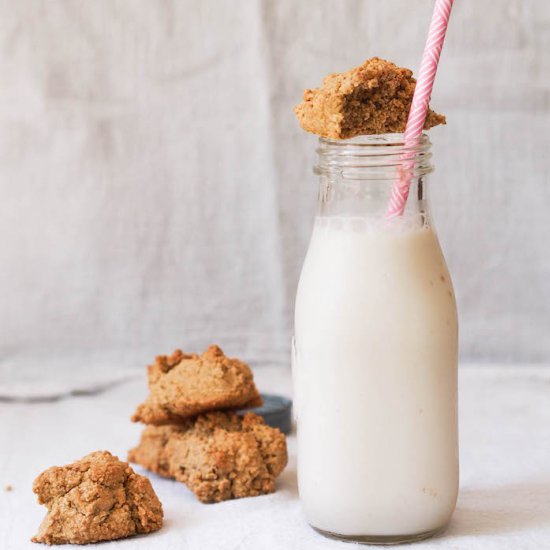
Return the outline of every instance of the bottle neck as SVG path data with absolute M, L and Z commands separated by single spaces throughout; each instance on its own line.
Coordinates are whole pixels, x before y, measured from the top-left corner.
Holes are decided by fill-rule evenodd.
M 392 189 L 395 183 L 406 178 L 410 181 L 409 194 L 403 216 L 395 219 L 390 223 L 425 224 L 429 223 L 429 211 L 427 175 L 434 170 L 431 161 L 431 144 L 427 135 L 423 134 L 416 142 L 405 144 L 401 134 L 386 134 L 388 135 L 362 136 L 348 140 L 332 140 L 323 138 L 319 139 L 318 163 L 314 170 L 320 177 L 318 216 L 355 217 L 373 219 L 385 219 Z

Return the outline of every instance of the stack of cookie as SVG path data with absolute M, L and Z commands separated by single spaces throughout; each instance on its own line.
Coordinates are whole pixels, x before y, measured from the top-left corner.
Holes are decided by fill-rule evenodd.
M 159 356 L 153 365 L 148 367 L 148 382 L 150 393 L 145 402 L 138 407 L 131 420 L 147 424 L 138 446 L 130 451 L 128 459 L 162 476 L 180 481 L 187 485 L 201 502 L 218 502 L 229 499 L 266 494 L 275 491 L 275 480 L 287 464 L 286 436 L 277 429 L 266 425 L 261 417 L 252 413 L 238 414 L 234 411 L 261 405 L 262 400 L 255 386 L 252 373 L 248 365 L 236 359 L 226 357 L 218 346 L 210 346 L 202 355 L 186 354 L 179 349 L 169 356 Z

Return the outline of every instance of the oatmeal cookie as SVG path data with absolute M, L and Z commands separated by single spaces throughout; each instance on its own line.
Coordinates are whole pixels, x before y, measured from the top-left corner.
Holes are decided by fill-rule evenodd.
M 37 477 L 33 485 L 33 490 L 38 496 L 39 503 L 46 505 L 48 512 L 40 527 L 37 535 L 31 539 L 34 542 L 50 544 L 82 544 L 119 539 L 133 535 L 153 532 L 161 528 L 163 521 L 163 513 L 162 506 L 147 478 L 136 474 L 129 465 L 106 451 L 100 451 L 89 454 L 80 460 L 66 466 L 49 468 Z
M 150 393 L 145 402 L 140 405 L 132 417 L 132 421 L 155 425 L 176 424 L 189 417 L 212 410 L 248 408 L 260 406 L 262 401 L 254 383 L 252 373 L 248 365 L 236 359 L 228 358 L 218 346 L 212 345 L 202 355 L 190 354 L 177 350 L 171 355 L 157 357 L 155 363 L 148 367 L 148 382 Z
M 173 478 L 186 484 L 202 502 L 218 502 L 230 499 L 267 494 L 275 491 L 275 480 L 287 464 L 287 452 L 285 435 L 277 429 L 266 425 L 261 417 L 252 413 L 247 413 L 242 417 L 234 413 L 210 412 L 176 426 L 148 426 L 142 434 L 140 444 L 129 452 L 129 460 L 165 477 Z
M 345 139 L 360 135 L 395 133 L 404 132 L 416 83 L 409 69 L 399 67 L 388 61 L 375 57 L 368 60 L 362 65 L 346 72 L 330 74 L 324 79 L 322 88 L 305 90 L 302 102 L 294 110 L 300 124 L 304 130 L 326 138 Z M 436 113 L 429 108 L 424 126 L 425 130 L 446 122 L 445 116 Z

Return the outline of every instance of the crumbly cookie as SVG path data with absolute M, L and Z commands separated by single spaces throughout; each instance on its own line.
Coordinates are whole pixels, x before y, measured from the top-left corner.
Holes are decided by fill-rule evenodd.
M 33 490 L 38 496 L 39 504 L 45 504 L 48 510 L 36 536 L 32 538 L 33 542 L 52 544 L 82 544 L 119 539 L 133 535 L 153 532 L 161 528 L 163 520 L 162 506 L 147 478 L 135 473 L 129 465 L 106 451 L 100 451 L 89 454 L 80 460 L 66 466 L 49 468 L 37 477 L 33 485 Z
M 409 69 L 399 67 L 388 61 L 375 57 L 368 60 L 362 65 L 343 73 L 330 74 L 324 79 L 322 88 L 305 90 L 302 103 L 297 106 L 294 111 L 303 129 L 323 137 L 338 139 L 345 139 L 360 135 L 366 135 L 404 132 L 416 83 Z M 429 109 L 424 126 L 425 130 L 439 124 L 445 124 L 445 117 Z
M 250 412 L 242 417 L 234 413 L 210 412 L 176 426 L 148 426 L 142 434 L 140 444 L 129 452 L 129 460 L 165 477 L 173 478 L 186 484 L 202 502 L 218 502 L 230 499 L 267 494 L 275 491 L 275 480 L 287 464 L 286 438 L 282 432 L 265 424 L 261 417 Z
M 254 383 L 252 373 L 248 365 L 236 359 L 226 357 L 218 346 L 212 345 L 201 355 L 187 354 L 177 349 L 171 356 L 157 356 L 155 363 L 148 367 L 148 381 L 150 393 L 145 402 L 139 406 L 132 417 L 133 421 L 156 425 L 180 423 L 183 419 L 212 410 L 227 409 L 250 408 L 260 406 L 262 401 Z

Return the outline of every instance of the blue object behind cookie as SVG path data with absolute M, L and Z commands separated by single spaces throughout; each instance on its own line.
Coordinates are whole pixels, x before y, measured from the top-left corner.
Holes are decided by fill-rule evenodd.
M 261 416 L 262 416 L 267 424 L 273 427 L 279 428 L 282 432 L 286 434 L 290 433 L 292 426 L 291 416 L 292 404 L 291 400 L 282 396 L 270 394 L 260 394 L 264 402 L 262 406 L 242 412 L 252 412 Z

